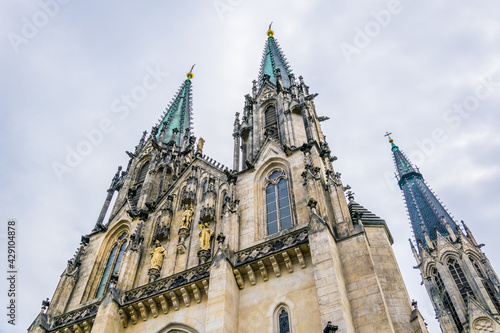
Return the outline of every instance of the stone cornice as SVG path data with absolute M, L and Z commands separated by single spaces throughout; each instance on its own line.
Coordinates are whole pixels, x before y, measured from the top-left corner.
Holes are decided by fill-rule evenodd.
M 199 280 L 209 277 L 209 271 L 211 263 L 210 262 L 205 264 L 197 266 L 193 268 L 170 276 L 142 286 L 126 292 L 123 299 L 123 305 L 125 305 L 139 301 L 183 286 L 184 285 L 191 284 Z
M 233 263 L 235 267 L 241 266 L 267 256 L 284 251 L 290 248 L 296 247 L 301 244 L 308 243 L 308 234 L 307 227 L 305 227 L 279 237 L 235 253 L 235 257 Z

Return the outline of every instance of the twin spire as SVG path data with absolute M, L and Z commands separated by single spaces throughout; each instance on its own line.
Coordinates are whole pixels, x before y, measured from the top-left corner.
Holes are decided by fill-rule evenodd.
M 181 85 L 177 93 L 167 107 L 160 120 L 156 137 L 157 141 L 164 143 L 173 142 L 180 146 L 183 138 L 185 135 L 189 135 L 192 129 L 192 94 L 191 81 L 194 76 L 192 72 L 195 65 L 193 65 L 187 74 L 187 78 Z
M 158 131 L 155 138 L 160 142 L 165 143 L 173 142 L 180 146 L 185 135 L 191 135 L 193 121 L 192 100 L 192 92 L 191 81 L 195 75 L 192 74 L 195 64 L 187 74 L 187 78 L 182 84 L 160 119 L 158 125 Z M 263 75 L 268 75 L 270 83 L 277 85 L 276 73 L 277 69 L 281 71 L 283 85 L 288 88 L 292 85 L 289 76 L 292 72 L 284 55 L 277 41 L 274 37 L 274 32 L 271 28 L 272 22 L 267 33 L 268 38 L 265 43 L 264 52 L 260 68 L 259 79 L 259 86 L 262 86 L 265 79 Z
M 404 194 L 405 199 L 412 227 L 416 241 L 424 245 L 432 246 L 432 244 L 428 244 L 429 241 L 434 242 L 437 238 L 437 232 L 443 235 L 448 235 L 452 232 L 458 234 L 458 227 L 450 215 L 425 182 L 422 175 L 417 168 L 412 165 L 406 156 L 399 148 L 390 137 L 390 133 L 386 133 L 391 144 L 391 149 L 397 172 L 396 176 L 399 185 Z

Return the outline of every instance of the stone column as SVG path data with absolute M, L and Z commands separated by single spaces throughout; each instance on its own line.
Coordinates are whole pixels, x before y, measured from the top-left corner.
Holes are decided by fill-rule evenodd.
M 446 290 L 453 304 L 461 322 L 464 323 L 468 321 L 468 317 L 465 309 L 466 305 L 464 302 L 451 274 L 445 264 L 444 264 L 436 260 L 436 267 L 441 277 Z
M 318 296 L 321 324 L 324 328 L 329 321 L 338 326 L 340 332 L 355 332 L 353 320 L 342 271 L 341 263 L 336 244 L 332 234 L 328 229 L 326 224 L 313 210 L 308 227 L 310 248 L 317 294 Z
M 238 331 L 239 290 L 233 274 L 233 268 L 224 251 L 219 249 L 213 259 L 210 271 L 210 282 L 208 295 L 206 321 L 205 328 L 205 333 L 230 333 Z
M 294 131 L 293 120 L 291 112 L 291 110 L 286 110 L 285 112 L 284 110 L 285 124 L 286 128 L 288 132 L 287 136 L 287 140 L 288 144 L 290 147 L 294 147 L 297 145 L 295 136 Z
M 240 136 L 238 133 L 234 133 L 233 135 L 234 141 L 234 146 L 233 165 L 233 169 L 237 171 L 239 171 L 240 161 Z
M 120 321 L 120 317 L 118 313 L 119 307 L 116 294 L 116 290 L 114 288 L 110 288 L 110 289 L 99 306 L 95 320 L 92 326 L 91 332 L 94 333 L 110 332 L 119 333 L 123 332 L 123 327 Z
M 305 127 L 306 133 L 307 142 L 309 142 L 313 140 L 313 138 L 311 130 L 311 126 L 308 117 L 308 113 L 309 115 L 308 109 L 306 105 L 302 104 L 301 106 L 302 110 L 302 115 Z
M 102 225 L 103 222 L 108 209 L 114 193 L 114 189 L 111 188 L 107 190 L 107 196 L 102 208 L 100 214 L 96 223 L 96 227 L 98 225 Z
M 233 251 L 234 252 L 238 251 L 239 247 L 239 216 L 237 212 L 231 210 L 229 207 L 226 212 L 223 214 L 221 223 L 222 229 L 221 227 L 223 233 L 226 237 L 226 243 L 228 247 L 229 251 Z
M 139 251 L 134 251 L 130 249 L 125 252 L 121 265 L 117 284 L 117 288 L 125 291 L 131 289 L 133 285 L 135 278 L 137 269 L 140 259 L 140 255 Z

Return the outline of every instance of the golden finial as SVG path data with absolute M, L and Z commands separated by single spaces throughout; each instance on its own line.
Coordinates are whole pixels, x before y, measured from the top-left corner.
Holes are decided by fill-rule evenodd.
M 275 31 L 271 30 L 272 24 L 274 22 L 271 22 L 269 26 L 269 28 L 267 32 L 267 36 L 269 37 L 273 37 L 274 36 L 274 32 Z
M 191 68 L 189 72 L 187 73 L 187 77 L 188 79 L 192 79 L 194 76 L 192 72 L 195 66 L 195 63 Z

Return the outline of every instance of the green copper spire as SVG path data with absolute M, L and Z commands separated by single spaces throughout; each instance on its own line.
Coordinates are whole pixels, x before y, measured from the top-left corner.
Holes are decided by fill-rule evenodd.
M 192 72 L 194 64 L 190 71 L 187 75 L 187 79 L 183 82 L 178 91 L 166 109 L 166 110 L 162 116 L 158 131 L 155 138 L 163 143 L 175 142 L 179 146 L 181 145 L 182 139 L 186 134 L 188 135 L 192 128 L 192 101 L 191 80 L 194 76 Z
M 267 33 L 268 38 L 265 45 L 260 69 L 259 78 L 259 85 L 262 86 L 264 79 L 264 75 L 269 75 L 270 79 L 269 79 L 272 84 L 276 85 L 276 69 L 280 68 L 283 83 L 284 87 L 289 88 L 291 84 L 289 76 L 292 72 L 286 59 L 277 41 L 274 37 L 274 33 L 271 29 L 271 24 Z

